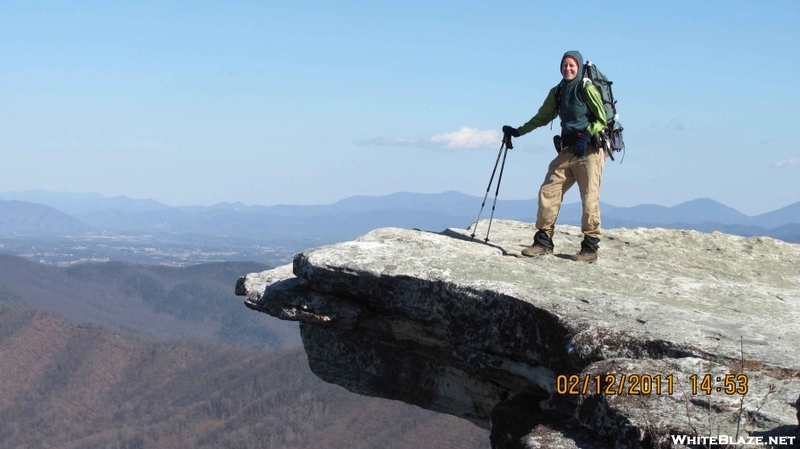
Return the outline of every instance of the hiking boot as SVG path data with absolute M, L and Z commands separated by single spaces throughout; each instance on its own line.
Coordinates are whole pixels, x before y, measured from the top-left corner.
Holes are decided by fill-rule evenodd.
M 521 254 L 528 257 L 543 256 L 553 253 L 551 248 L 547 248 L 540 245 L 534 244 L 531 246 L 527 247 L 522 250 Z
M 594 263 L 597 259 L 597 252 L 591 251 L 587 251 L 581 250 L 581 251 L 569 257 L 575 261 L 580 261 L 590 263 Z

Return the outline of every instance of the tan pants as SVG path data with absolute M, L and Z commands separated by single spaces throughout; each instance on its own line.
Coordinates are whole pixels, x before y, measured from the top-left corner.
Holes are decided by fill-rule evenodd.
M 565 194 L 573 184 L 577 182 L 580 192 L 583 209 L 582 213 L 581 228 L 584 234 L 596 238 L 600 238 L 600 218 L 599 197 L 601 180 L 605 157 L 605 152 L 598 148 L 591 146 L 587 146 L 585 155 L 579 159 L 569 152 L 561 152 L 549 165 L 547 174 L 539 192 L 539 203 L 537 217 L 536 228 L 545 231 L 552 240 L 556 220 Z

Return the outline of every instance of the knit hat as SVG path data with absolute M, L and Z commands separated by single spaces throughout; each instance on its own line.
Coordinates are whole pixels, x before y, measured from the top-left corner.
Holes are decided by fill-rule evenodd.
M 559 65 L 559 72 L 565 59 L 569 58 L 573 60 L 576 64 L 580 71 L 583 66 L 583 58 L 580 52 L 576 51 L 567 51 L 563 56 Z

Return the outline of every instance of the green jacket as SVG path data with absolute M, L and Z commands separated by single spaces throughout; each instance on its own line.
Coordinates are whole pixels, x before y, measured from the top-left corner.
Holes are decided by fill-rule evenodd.
M 584 91 L 588 100 L 588 107 L 594 118 L 590 123 L 587 129 L 588 133 L 593 136 L 606 127 L 606 118 L 605 109 L 602 102 L 602 98 L 596 87 L 588 79 L 584 79 Z M 556 102 L 556 86 L 550 90 L 544 102 L 538 111 L 536 115 L 518 129 L 520 136 L 528 133 L 539 127 L 546 125 L 558 117 L 558 106 Z M 564 151 L 572 152 L 572 147 L 564 147 Z

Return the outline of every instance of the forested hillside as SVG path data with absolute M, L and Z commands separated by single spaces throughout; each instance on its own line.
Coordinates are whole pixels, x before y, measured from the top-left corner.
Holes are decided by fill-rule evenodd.
M 0 308 L 0 437 L 3 447 L 56 447 L 64 449 L 116 448 L 455 448 L 488 448 L 488 433 L 468 422 L 392 401 L 362 397 L 319 380 L 309 371 L 302 349 L 260 352 L 195 341 L 153 340 L 118 333 L 93 325 L 73 325 L 50 313 L 7 306 Z
M 89 322 L 146 335 L 198 338 L 256 349 L 267 348 L 279 348 L 299 345 L 299 334 L 296 323 L 283 322 L 263 314 L 251 313 L 233 293 L 237 278 L 246 273 L 268 269 L 266 265 L 250 262 L 232 262 L 204 264 L 187 267 L 173 267 L 115 262 L 79 264 L 68 267 L 55 267 L 37 263 L 16 256 L 0 255 L 0 303 L 14 303 L 54 311 L 75 322 Z

